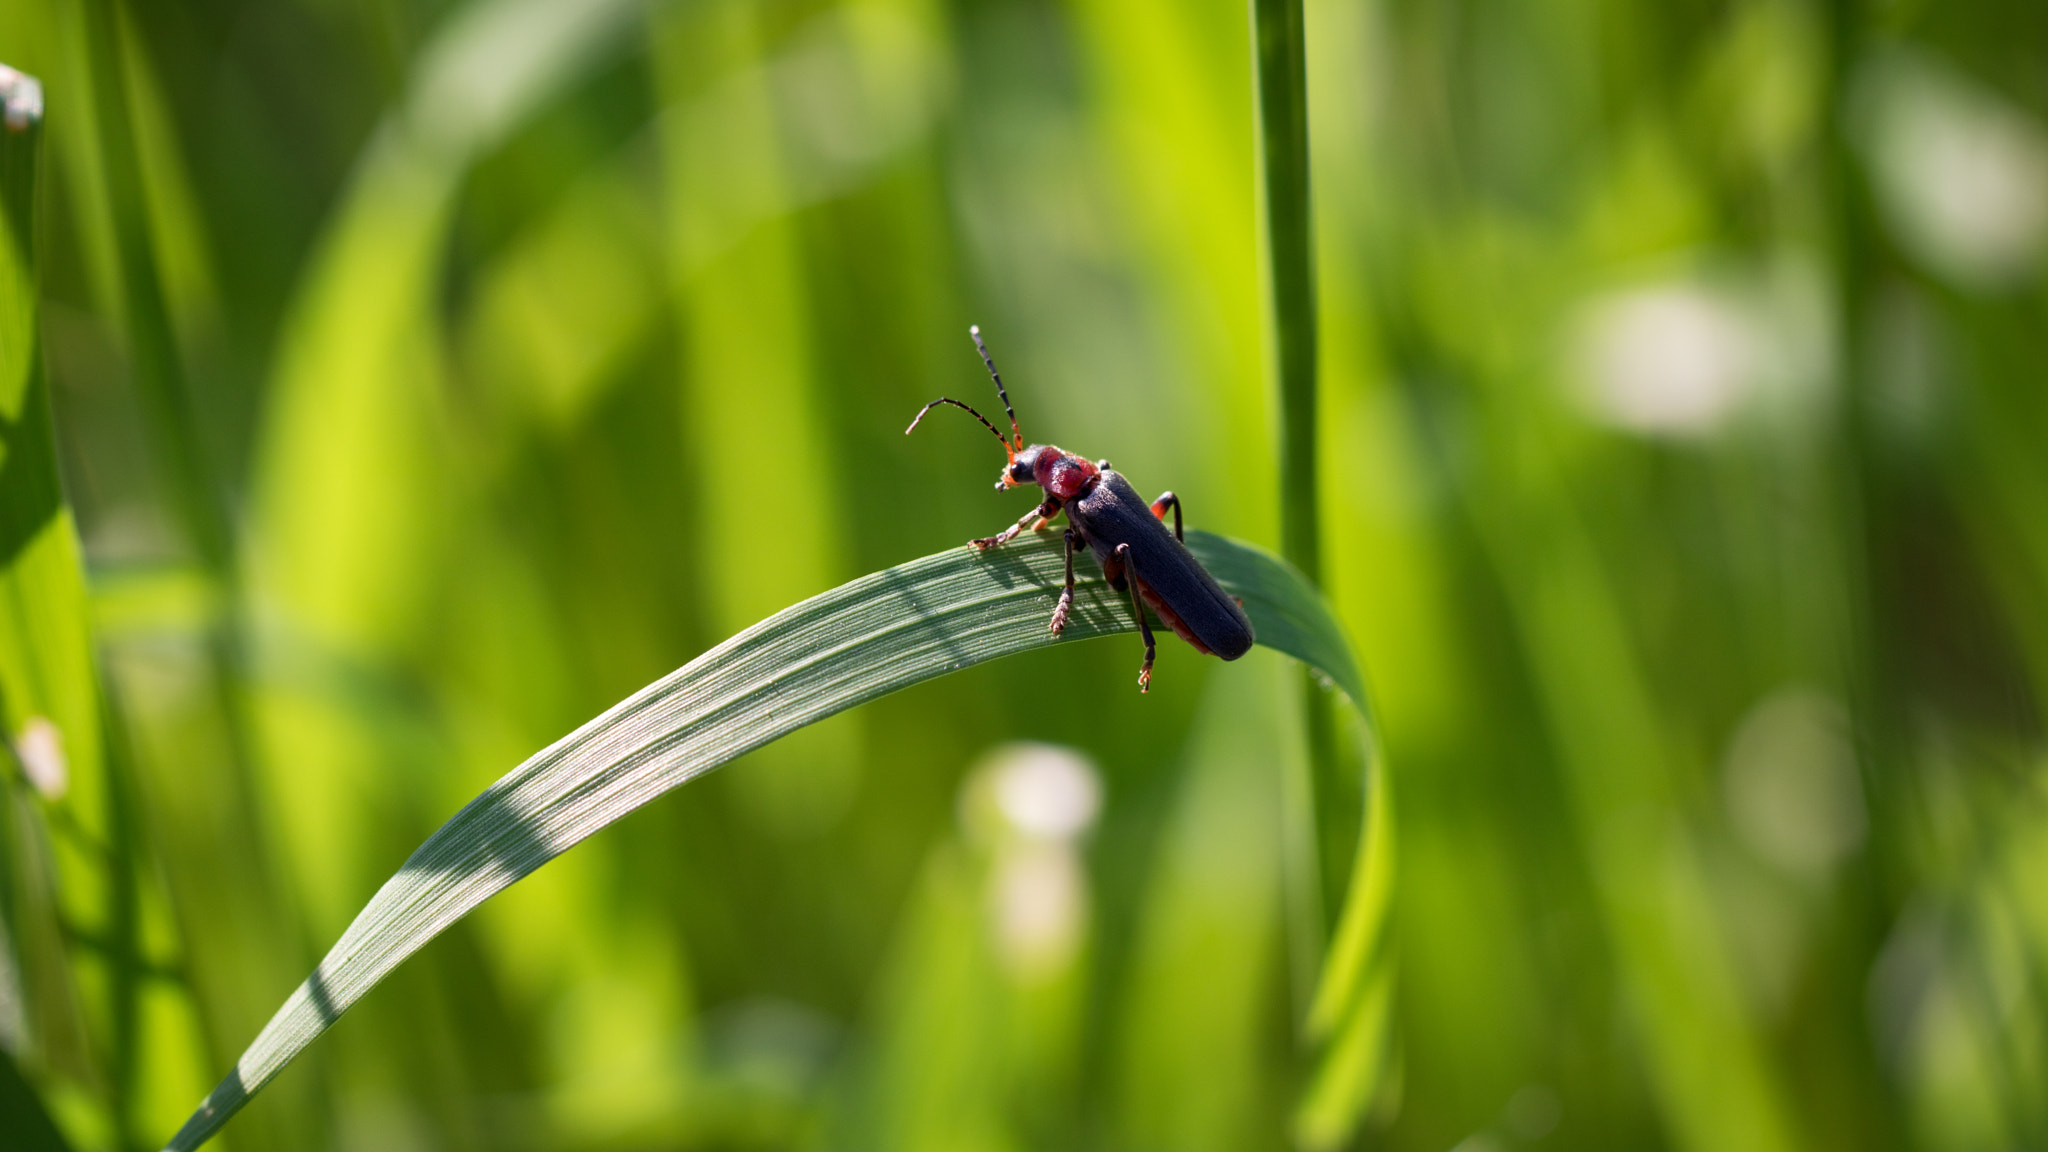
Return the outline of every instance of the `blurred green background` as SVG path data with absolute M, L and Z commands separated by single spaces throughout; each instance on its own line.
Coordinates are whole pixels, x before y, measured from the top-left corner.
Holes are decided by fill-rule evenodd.
M 1227 667 L 1165 640 L 1154 693 L 1134 693 L 1130 637 L 1062 647 L 964 671 L 807 729 L 657 803 L 507 892 L 400 970 L 224 1131 L 233 1149 L 1690 1149 L 2048 1148 L 2048 7 L 2023 2 L 1307 0 L 1321 332 L 1323 581 L 1373 680 L 1388 794 L 1374 816 L 1393 905 L 1369 978 L 1386 1022 L 1319 1112 L 1304 1021 L 1320 957 L 1290 906 L 1304 854 L 1294 674 L 1264 652 Z M 982 324 L 1031 437 L 1110 457 L 1147 492 L 1175 488 L 1194 525 L 1273 546 L 1279 523 L 1259 258 L 1248 13 L 1222 0 L 6 0 L 0 58 L 45 84 L 39 324 L 19 289 L 0 301 L 5 592 L 0 1114 L 11 1147 L 150 1148 L 168 1136 L 379 884 L 457 806 L 534 750 L 742 627 L 809 594 L 1003 526 L 1023 508 L 988 489 L 997 457 L 964 416 L 899 435 L 930 396 L 986 397 L 965 325 Z M 49 422 L 68 513 L 47 487 Z

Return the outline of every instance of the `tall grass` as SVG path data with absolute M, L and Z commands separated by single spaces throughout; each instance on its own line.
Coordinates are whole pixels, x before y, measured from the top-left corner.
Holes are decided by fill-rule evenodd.
M 496 897 L 397 972 L 220 1134 L 224 1147 L 1326 1146 L 2023 1148 L 2043 1133 L 2042 701 L 2048 658 L 2044 357 L 2045 17 L 2016 3 L 1522 6 L 1428 0 L 1193 5 L 1127 0 L 266 4 L 0 4 L 0 58 L 45 81 L 40 224 L 11 190 L 0 352 L 0 523 L 32 528 L 0 562 L 0 684 L 11 747 L 42 717 L 62 734 L 70 791 L 56 798 L 7 760 L 3 922 L 21 1021 L 0 1009 L 10 1135 L 40 1111 L 71 1148 L 152 1147 L 168 1136 L 408 852 L 513 764 L 777 608 L 989 531 L 1023 511 L 987 490 L 994 459 L 979 428 L 900 429 L 918 403 L 987 388 L 962 329 L 982 324 L 1031 438 L 1110 458 L 1145 489 L 1178 491 L 1194 526 L 1284 551 L 1325 588 L 1371 676 L 1384 773 L 1345 776 L 1346 749 L 1304 747 L 1296 673 L 1261 658 L 1223 666 L 1167 641 L 1153 693 L 1131 692 L 1128 638 L 1051 645 L 882 698 L 652 804 Z M 987 800 L 1023 740 L 1058 743 L 1091 764 L 1104 802 L 1088 833 L 1033 840 Z M 1011 886 L 1036 882 L 1068 916 L 1055 963 L 1020 960 L 1001 924 Z

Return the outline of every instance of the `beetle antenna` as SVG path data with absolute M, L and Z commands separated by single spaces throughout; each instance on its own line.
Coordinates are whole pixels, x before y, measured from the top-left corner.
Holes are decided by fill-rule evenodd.
M 982 339 L 978 325 L 970 325 L 970 334 L 989 372 L 1010 419 L 1015 440 L 1015 451 L 1021 451 L 1025 446 L 1018 424 L 1017 418 L 1008 398 L 1004 386 Z
M 1016 451 L 995 426 L 973 407 L 963 402 L 947 397 L 941 397 L 925 405 L 905 430 L 905 435 L 909 435 L 921 421 L 924 415 L 938 405 L 950 405 L 963 409 L 972 415 L 998 439 L 1008 457 L 1014 462 Z

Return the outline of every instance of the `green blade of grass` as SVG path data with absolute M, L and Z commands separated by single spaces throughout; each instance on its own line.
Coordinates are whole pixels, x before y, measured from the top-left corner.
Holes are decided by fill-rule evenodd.
M 194 1149 L 397 965 L 480 903 L 580 841 L 668 791 L 790 731 L 901 688 L 988 660 L 1055 643 L 1046 626 L 1062 579 L 1062 546 L 1056 534 L 1042 533 L 989 553 L 957 548 L 866 576 L 779 612 L 643 689 L 513 770 L 449 820 L 381 888 L 310 977 L 292 994 L 226 1077 L 166 1147 Z M 1364 700 L 1360 672 L 1328 607 L 1297 571 L 1254 547 L 1197 532 L 1187 540 L 1194 553 L 1245 606 L 1264 645 L 1302 661 L 1356 703 Z M 1128 604 L 1093 573 L 1080 582 L 1064 643 L 1133 630 Z M 1168 651 L 1159 687 L 1171 691 L 1174 665 L 1195 656 Z
M 1283 555 L 1314 580 L 1322 577 L 1316 451 L 1317 401 L 1317 319 L 1310 191 L 1305 32 L 1302 0 L 1253 0 L 1252 8 L 1268 309 L 1281 420 L 1279 450 Z
M 1305 18 L 1301 0 L 1251 0 L 1259 160 L 1263 269 L 1271 365 L 1279 415 L 1277 446 L 1282 554 L 1313 581 L 1323 580 L 1317 452 L 1318 398 L 1318 318 L 1311 199 Z M 1317 899 L 1323 931 L 1334 931 L 1348 900 L 1347 885 L 1356 851 L 1362 805 L 1361 782 L 1343 769 L 1330 714 L 1321 694 L 1307 687 L 1302 721 L 1308 742 L 1315 830 Z
M 75 1138 L 77 1122 L 123 1124 L 134 1081 L 132 1065 L 94 1045 L 104 1035 L 123 1052 L 134 1041 L 138 985 L 132 961 L 138 929 L 132 856 L 121 817 L 126 799 L 109 769 L 106 723 L 78 533 L 61 481 L 40 330 L 39 221 L 43 126 L 42 86 L 33 78 L 0 64 L 0 1049 L 6 1049 L 0 1082 L 0 1133 L 22 1133 L 23 1147 L 64 1147 L 34 1094 L 69 1089 L 79 1106 L 63 1112 Z M 108 946 L 97 955 L 76 944 L 87 933 Z M 42 755 L 26 751 L 39 729 Z
M 98 157 L 106 185 L 111 236 L 118 267 L 126 346 L 153 456 L 158 461 L 169 512 L 188 543 L 216 579 L 230 576 L 233 528 L 216 470 L 202 443 L 201 417 L 172 319 L 161 267 L 151 238 L 146 183 L 135 128 L 131 121 L 132 95 L 124 62 L 124 38 L 134 35 L 111 0 L 92 0 L 80 6 L 80 28 L 90 82 Z

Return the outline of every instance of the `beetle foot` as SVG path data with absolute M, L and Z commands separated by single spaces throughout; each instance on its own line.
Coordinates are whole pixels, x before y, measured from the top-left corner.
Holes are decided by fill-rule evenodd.
M 1060 635 L 1066 625 L 1072 604 L 1072 591 L 1063 592 L 1050 621 L 1049 630 L 1056 638 Z
M 1142 695 L 1149 692 L 1149 682 L 1151 677 L 1152 663 L 1148 661 L 1142 665 L 1138 680 Z
M 989 537 L 969 540 L 970 545 L 978 551 L 986 551 L 1002 542 L 999 537 Z

